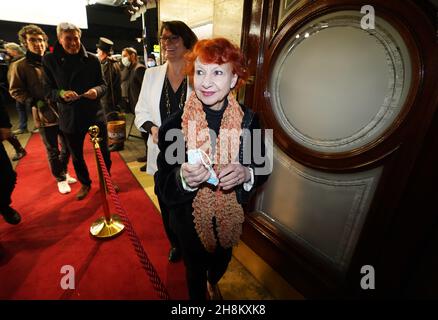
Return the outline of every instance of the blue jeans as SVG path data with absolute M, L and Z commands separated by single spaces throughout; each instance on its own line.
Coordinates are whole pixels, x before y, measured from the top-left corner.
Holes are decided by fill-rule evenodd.
M 19 119 L 19 129 L 23 130 L 27 129 L 27 122 L 28 120 L 26 107 L 25 105 L 20 103 L 17 100 L 16 103 L 16 108 L 18 113 Z

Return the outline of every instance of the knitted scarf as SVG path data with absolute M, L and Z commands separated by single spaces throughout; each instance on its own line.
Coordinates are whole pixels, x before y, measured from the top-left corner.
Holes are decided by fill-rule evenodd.
M 238 156 L 241 131 L 241 124 L 243 117 L 243 111 L 234 96 L 230 93 L 227 98 L 229 103 L 224 112 L 215 146 L 215 151 L 212 156 L 211 138 L 208 132 L 208 125 L 202 103 L 193 92 L 186 103 L 182 117 L 182 129 L 188 149 L 197 148 L 202 149 L 213 161 L 213 168 L 217 175 L 226 164 L 238 161 Z M 241 205 L 237 202 L 235 190 L 223 190 L 204 182 L 200 187 L 192 204 L 195 228 L 203 245 L 208 252 L 214 252 L 218 243 L 224 248 L 230 248 L 238 243 L 242 231 L 242 224 L 244 220 L 244 214 Z

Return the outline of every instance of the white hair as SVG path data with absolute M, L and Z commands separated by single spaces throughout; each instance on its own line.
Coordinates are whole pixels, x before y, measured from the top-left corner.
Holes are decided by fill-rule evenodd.
M 63 22 L 59 24 L 58 23 L 56 30 L 58 39 L 62 34 L 63 32 L 76 31 L 79 33 L 79 37 L 81 37 L 81 30 L 75 25 L 71 23 L 67 22 Z

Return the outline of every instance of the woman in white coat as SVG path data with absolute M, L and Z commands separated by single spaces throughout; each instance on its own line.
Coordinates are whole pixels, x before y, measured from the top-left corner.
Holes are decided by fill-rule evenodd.
M 193 31 L 182 21 L 168 21 L 162 23 L 160 34 L 160 41 L 161 47 L 166 63 L 157 67 L 147 69 L 143 81 L 141 90 L 137 104 L 135 108 L 135 125 L 140 131 L 149 133 L 147 157 L 147 165 L 146 172 L 153 176 L 157 170 L 157 158 L 159 151 L 157 144 L 158 142 L 158 130 L 162 123 L 173 113 L 183 108 L 186 100 L 190 95 L 191 92 L 185 71 L 185 62 L 184 55 L 191 50 L 197 41 L 197 38 Z M 169 213 L 168 209 L 161 200 L 160 195 L 156 192 L 160 206 L 164 227 L 171 246 L 169 254 L 169 261 L 174 262 L 180 260 L 181 254 L 176 236 L 169 226 Z

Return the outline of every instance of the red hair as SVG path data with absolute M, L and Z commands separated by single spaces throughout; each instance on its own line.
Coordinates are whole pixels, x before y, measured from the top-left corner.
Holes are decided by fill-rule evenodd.
M 193 48 L 193 50 L 185 55 L 185 58 L 187 62 L 187 73 L 189 76 L 191 82 L 193 83 L 194 69 L 194 63 L 197 58 L 204 64 L 215 64 L 222 65 L 220 64 L 230 63 L 232 67 L 232 72 L 238 76 L 238 81 L 235 88 L 236 90 L 243 85 L 248 78 L 248 71 L 245 65 L 245 60 L 242 53 L 238 47 L 225 38 L 216 38 L 212 39 L 206 39 L 198 41 Z

